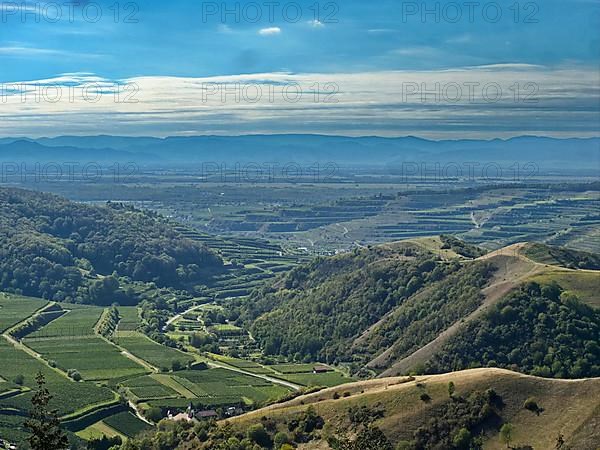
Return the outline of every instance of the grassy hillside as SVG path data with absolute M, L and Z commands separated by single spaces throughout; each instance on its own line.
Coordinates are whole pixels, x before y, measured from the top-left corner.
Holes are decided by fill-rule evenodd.
M 449 398 L 448 383 L 453 381 L 456 391 L 454 397 L 468 398 L 470 394 L 493 389 L 504 403 L 497 409 L 498 415 L 484 427 L 484 449 L 506 448 L 500 443 L 498 432 L 502 423 L 510 422 L 514 427 L 513 445 L 529 445 L 539 450 L 554 448 L 558 434 L 562 434 L 567 444 L 578 443 L 571 449 L 584 450 L 596 450 L 598 430 L 590 433 L 588 427 L 594 425 L 600 405 L 600 380 L 561 381 L 538 378 L 498 369 L 476 369 L 441 375 L 382 379 L 355 383 L 298 398 L 287 403 L 256 411 L 230 421 L 234 427 L 245 428 L 265 417 L 273 420 L 282 428 L 294 417 L 311 406 L 325 421 L 327 425 L 321 435 L 336 434 L 356 426 L 351 420 L 348 411 L 356 407 L 382 411 L 372 423 L 384 432 L 392 444 L 413 439 L 415 432 L 429 423 L 445 405 L 454 401 Z M 533 398 L 542 412 L 538 414 L 524 408 L 525 400 Z M 308 448 L 329 448 L 325 443 L 312 443 Z M 424 392 L 431 398 L 426 401 L 421 400 Z M 568 410 L 563 409 L 565 404 L 571 405 Z
M 583 269 L 600 270 L 600 255 L 559 247 L 550 246 L 536 243 L 529 243 L 522 248 L 522 253 L 529 258 L 539 263 L 564 267 L 572 269 Z
M 497 450 L 507 447 L 500 439 L 500 429 L 512 426 L 510 444 L 512 448 L 554 449 L 559 437 L 566 443 L 560 448 L 574 450 L 595 450 L 600 435 L 595 427 L 600 406 L 600 379 L 565 381 L 538 378 L 498 369 L 477 369 L 442 375 L 377 379 L 349 384 L 298 397 L 288 402 L 271 406 L 222 422 L 218 426 L 203 424 L 195 427 L 194 432 L 185 424 L 163 424 L 163 429 L 169 431 L 173 449 L 234 449 L 271 448 L 274 441 L 277 449 L 286 441 L 302 449 L 407 450 L 478 448 Z

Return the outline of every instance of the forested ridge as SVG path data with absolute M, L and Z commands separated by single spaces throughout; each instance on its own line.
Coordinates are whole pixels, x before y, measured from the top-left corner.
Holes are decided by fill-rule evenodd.
M 503 300 L 481 319 L 466 326 L 447 343 L 443 348 L 427 365 L 427 372 L 441 373 L 475 367 L 500 367 L 544 377 L 571 378 L 600 377 L 600 347 L 598 340 L 600 333 L 600 311 L 581 303 L 574 294 L 564 291 L 555 283 L 545 285 L 529 282 Z
M 188 288 L 203 282 L 209 274 L 223 267 L 220 258 L 203 245 L 183 237 L 158 215 L 118 203 L 108 203 L 102 206 L 79 204 L 50 194 L 14 189 L 1 188 L 0 193 L 0 290 L 59 301 L 100 303 L 113 301 L 122 280 L 156 283 L 159 287 Z
M 295 269 L 278 285 L 255 292 L 240 316 L 249 320 L 255 319 L 251 328 L 252 334 L 262 345 L 267 354 L 279 354 L 298 360 L 318 360 L 334 363 L 353 361 L 362 364 L 399 339 L 401 333 L 406 332 L 404 347 L 398 353 L 423 345 L 445 326 L 475 309 L 480 303 L 480 291 L 493 270 L 487 263 L 476 263 L 466 266 L 458 262 L 443 262 L 431 253 L 407 244 L 393 248 L 379 247 L 357 250 L 353 253 L 320 260 Z M 383 333 L 360 348 L 352 348 L 352 342 L 365 331 L 390 313 L 394 316 L 393 329 L 383 328 Z M 429 294 L 418 298 L 415 294 L 430 288 Z M 447 315 L 437 314 L 447 310 Z

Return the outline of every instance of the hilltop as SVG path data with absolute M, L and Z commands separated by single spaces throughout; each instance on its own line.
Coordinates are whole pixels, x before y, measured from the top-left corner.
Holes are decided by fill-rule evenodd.
M 596 450 L 592 434 L 600 407 L 600 400 L 596 394 L 600 391 L 600 379 L 564 380 L 552 380 L 529 376 L 500 369 L 473 369 L 459 372 L 427 376 L 385 378 L 349 384 L 300 397 L 286 403 L 255 411 L 229 421 L 236 427 L 245 428 L 264 417 L 274 420 L 279 425 L 283 425 L 310 406 L 324 419 L 333 434 L 357 425 L 348 418 L 348 411 L 354 408 L 378 409 L 382 411 L 372 424 L 380 428 L 394 445 L 401 441 L 410 441 L 418 430 L 439 414 L 445 404 L 449 403 L 448 384 L 452 381 L 456 388 L 455 396 L 469 397 L 473 393 L 493 389 L 501 399 L 503 404 L 498 410 L 498 417 L 494 417 L 484 429 L 485 435 L 484 446 L 487 450 L 504 448 L 497 436 L 501 423 L 509 422 L 514 425 L 513 444 L 530 445 L 535 449 L 554 448 L 558 434 L 562 434 L 570 448 L 581 450 Z M 532 398 L 543 411 L 539 415 L 523 407 L 527 398 Z M 313 443 L 305 448 L 330 448 L 323 443 Z M 424 392 L 431 398 L 426 401 L 421 400 Z M 563 408 L 567 403 L 571 406 L 568 411 Z

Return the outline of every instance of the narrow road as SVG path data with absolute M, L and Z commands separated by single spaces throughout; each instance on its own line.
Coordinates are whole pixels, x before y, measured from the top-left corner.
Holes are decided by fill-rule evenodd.
M 181 313 L 178 314 L 167 320 L 166 324 L 167 326 L 175 322 L 181 318 L 186 314 L 199 309 L 200 309 L 207 304 L 200 304 L 202 305 L 197 305 L 189 308 Z
M 138 418 L 145 423 L 151 426 L 154 426 L 155 424 L 151 422 L 144 417 L 139 410 L 137 405 L 130 400 L 128 400 L 128 405 L 135 413 Z
M 222 368 L 249 376 L 262 379 L 269 382 L 290 388 L 297 391 L 305 387 L 293 383 L 266 375 L 262 374 L 258 374 L 250 372 L 222 363 L 206 358 L 209 360 L 205 361 L 210 367 Z

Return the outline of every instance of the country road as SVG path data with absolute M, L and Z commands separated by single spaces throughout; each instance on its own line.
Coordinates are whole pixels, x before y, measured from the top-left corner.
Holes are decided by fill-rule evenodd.
M 250 372 L 216 361 L 206 358 L 208 359 L 207 364 L 212 367 L 222 368 L 249 376 L 260 378 L 269 382 L 293 389 L 294 390 L 298 391 L 304 387 L 293 383 L 266 375 L 262 374 L 258 374 Z
M 202 305 L 198 305 L 191 307 L 167 320 L 166 324 L 167 326 L 175 322 L 181 318 L 186 314 L 201 308 L 206 305 L 204 304 L 200 304 Z

